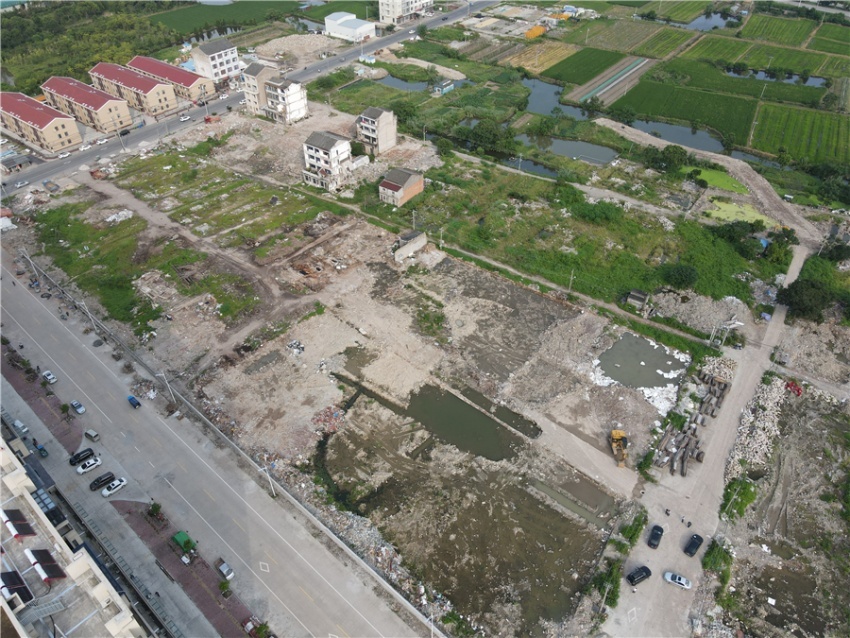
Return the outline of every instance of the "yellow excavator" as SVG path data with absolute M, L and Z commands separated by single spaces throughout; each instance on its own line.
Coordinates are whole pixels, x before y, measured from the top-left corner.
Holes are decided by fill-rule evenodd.
M 614 456 L 617 461 L 619 467 L 625 467 L 625 463 L 627 456 L 628 441 L 626 431 L 615 429 L 610 431 L 610 443 Z

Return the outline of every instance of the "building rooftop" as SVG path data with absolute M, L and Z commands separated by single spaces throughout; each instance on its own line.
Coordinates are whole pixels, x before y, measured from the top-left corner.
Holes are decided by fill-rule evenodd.
M 326 16 L 326 20 L 329 20 L 335 22 L 339 22 L 346 21 L 352 19 L 356 19 L 356 15 L 352 13 L 348 12 L 340 12 L 342 11 L 332 13 Z
M 397 191 L 422 177 L 420 173 L 406 169 L 394 169 L 389 171 L 379 186 L 390 190 Z
M 161 81 L 155 80 L 129 68 L 117 64 L 109 63 L 99 63 L 88 72 L 92 77 L 99 76 L 118 85 L 124 86 L 135 92 L 143 93 L 147 94 L 163 84 Z
M 136 70 L 163 78 L 170 82 L 190 89 L 197 81 L 207 79 L 197 74 L 180 67 L 172 65 L 156 59 L 144 56 L 135 56 L 126 66 Z
M 74 118 L 32 98 L 21 93 L 11 92 L 2 92 L 0 96 L 0 109 L 18 119 L 40 129 L 44 129 L 56 119 L 68 120 Z
M 256 77 L 264 70 L 268 69 L 275 70 L 270 67 L 266 65 L 257 62 L 253 62 L 246 67 L 243 71 L 243 74 L 253 77 Z
M 197 48 L 198 49 L 208 56 L 228 50 L 236 48 L 230 41 L 225 38 L 219 38 L 199 45 Z
M 379 119 L 384 113 L 391 113 L 391 111 L 377 107 L 367 107 L 360 116 L 370 119 L 375 120 Z
M 341 142 L 349 142 L 348 138 L 343 137 L 333 133 L 327 132 L 314 132 L 306 139 L 305 144 L 319 148 L 328 151 Z
M 89 109 L 98 110 L 108 103 L 118 100 L 116 97 L 70 77 L 56 76 L 50 78 L 42 85 L 42 89 L 56 94 Z

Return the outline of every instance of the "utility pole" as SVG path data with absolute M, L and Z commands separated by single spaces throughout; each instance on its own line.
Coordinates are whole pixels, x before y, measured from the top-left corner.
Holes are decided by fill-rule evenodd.
M 444 248 L 443 247 L 443 229 L 441 226 L 440 231 L 440 249 Z
M 161 372 L 156 375 L 162 378 L 171 396 L 172 400 L 172 402 L 176 404 L 177 403 L 175 397 L 168 381 L 164 372 Z
M 568 294 L 571 294 L 574 277 L 574 269 L 572 269 L 571 272 L 570 280 L 568 290 Z
M 272 493 L 272 497 L 276 497 L 276 494 L 272 480 L 267 466 L 264 466 L 261 470 L 261 471 L 266 473 L 270 486 L 271 491 Z
M 423 125 L 423 134 L 422 136 L 423 142 L 426 141 L 426 125 Z
M 521 163 L 523 158 L 522 154 L 519 154 L 518 159 L 518 167 L 517 165 L 518 170 L 521 170 Z

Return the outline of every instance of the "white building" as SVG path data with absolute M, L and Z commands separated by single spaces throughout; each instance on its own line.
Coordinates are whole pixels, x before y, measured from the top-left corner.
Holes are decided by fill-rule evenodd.
M 379 13 L 381 22 L 387 24 L 402 24 L 414 20 L 423 15 L 433 11 L 433 0 L 379 0 Z
M 350 142 L 347 138 L 328 132 L 312 132 L 303 145 L 305 168 L 302 172 L 304 182 L 328 190 L 336 190 L 344 183 L 347 176 L 353 168 Z
M 336 12 L 329 15 L 325 18 L 325 25 L 326 35 L 346 40 L 352 42 L 359 42 L 376 36 L 375 25 L 373 23 L 358 19 L 354 14 L 345 12 Z
M 266 101 L 265 114 L 276 121 L 291 124 L 307 117 L 308 113 L 307 90 L 302 84 L 276 76 L 265 81 L 264 85 Z
M 241 71 L 236 47 L 225 38 L 220 38 L 200 45 L 191 51 L 191 56 L 194 60 L 196 73 L 204 77 L 212 79 L 216 84 L 240 76 Z

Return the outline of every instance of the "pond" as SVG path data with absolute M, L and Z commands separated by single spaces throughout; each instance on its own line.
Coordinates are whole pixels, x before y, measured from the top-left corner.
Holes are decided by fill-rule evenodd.
M 586 116 L 582 114 L 581 109 L 574 106 L 564 105 L 560 103 L 560 97 L 563 91 L 562 87 L 535 79 L 523 79 L 522 85 L 531 90 L 525 110 L 527 112 L 549 116 L 555 108 L 560 109 L 562 113 L 578 120 L 587 120 Z
M 537 148 L 544 151 L 548 151 L 558 155 L 597 164 L 605 165 L 617 157 L 617 152 L 607 147 L 580 141 L 562 139 L 543 136 L 529 136 L 525 134 L 517 135 L 514 139 L 525 145 Z
M 632 127 L 651 134 L 672 143 L 697 149 L 713 152 L 723 153 L 723 144 L 707 132 L 701 130 L 693 131 L 689 126 L 676 125 L 650 120 L 641 120 L 633 122 Z
M 193 35 L 188 41 L 193 43 L 210 41 L 228 35 L 240 32 L 242 29 L 239 27 L 228 27 L 222 32 L 216 29 L 209 30 L 204 32 L 202 37 L 198 38 Z
M 377 82 L 393 88 L 408 91 L 421 91 L 428 88 L 428 82 L 410 82 L 399 79 L 389 75 L 387 76 L 377 81 Z
M 324 31 L 325 27 L 323 23 L 316 22 L 305 18 L 291 18 L 291 17 L 286 20 L 296 26 L 308 31 L 315 31 L 320 32 Z
M 760 164 L 760 165 L 772 168 L 779 168 L 780 166 L 777 162 L 769 160 L 753 154 L 735 150 L 731 152 L 730 157 L 748 162 Z M 789 166 L 784 170 L 792 170 Z
M 623 385 L 633 388 L 659 388 L 678 383 L 685 371 L 685 364 L 676 357 L 685 356 L 668 351 L 664 346 L 630 333 L 624 333 L 621 339 L 599 356 L 599 367 L 607 377 Z
M 801 84 L 805 86 L 818 87 L 822 87 L 827 82 L 826 78 L 810 76 L 805 82 L 798 82 L 801 76 L 794 74 L 785 78 L 782 82 L 788 84 Z M 752 71 L 746 74 L 738 74 L 732 71 L 726 71 L 726 75 L 731 77 L 743 79 L 749 79 L 773 82 L 779 81 L 776 77 L 771 77 L 764 71 Z
M 670 23 L 674 26 L 691 30 L 708 31 L 718 28 L 724 28 L 726 25 L 727 19 L 723 18 L 721 13 L 715 12 L 708 17 L 703 14 L 687 24 L 681 23 Z

